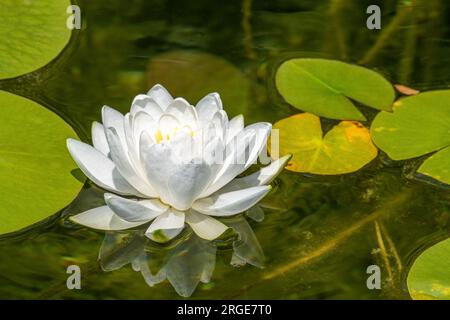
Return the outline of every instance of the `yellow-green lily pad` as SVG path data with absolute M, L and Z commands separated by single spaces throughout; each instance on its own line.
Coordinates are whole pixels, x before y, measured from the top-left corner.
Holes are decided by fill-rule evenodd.
M 424 162 L 418 171 L 442 182 L 450 184 L 450 151 L 448 150 L 450 147 L 450 90 L 436 90 L 422 93 L 401 99 L 394 103 L 393 112 L 380 112 L 374 120 L 371 126 L 371 133 L 375 143 L 380 149 L 387 153 L 389 157 L 395 160 L 403 160 L 420 156 L 436 151 L 439 151 Z
M 72 32 L 66 27 L 66 21 L 69 16 L 66 11 L 71 2 L 67 0 L 0 0 L 0 79 L 16 77 L 23 74 L 31 72 L 42 67 L 47 64 L 57 56 L 68 43 Z
M 390 110 L 395 97 L 395 92 L 391 84 L 381 75 L 371 70 L 358 66 L 334 60 L 301 58 L 288 60 L 281 64 L 276 73 L 275 80 L 278 91 L 289 104 L 301 110 L 320 116 L 333 119 L 356 120 L 367 120 L 364 116 L 352 102 L 351 99 L 370 107 L 381 110 Z
M 447 239 L 436 244 L 422 253 L 414 262 L 409 272 L 407 279 L 407 284 L 409 292 L 412 298 L 416 300 L 450 300 L 450 239 Z
M 78 139 L 76 134 L 70 126 L 53 112 L 30 100 L 4 91 L 0 91 L 0 183 L 1 187 L 0 198 L 0 235 L 17 231 L 36 223 L 54 214 L 71 202 L 78 193 L 83 185 L 70 172 L 77 168 L 66 148 L 66 138 L 72 137 Z
M 358 122 L 352 121 L 342 121 L 323 136 L 323 132 L 321 127 L 320 118 L 312 114 L 306 113 L 302 113 L 280 120 L 274 124 L 273 129 L 279 129 L 279 149 L 280 155 L 288 154 L 292 154 L 293 156 L 286 168 L 291 171 L 302 172 L 325 175 L 331 175 L 348 173 L 356 171 L 368 163 L 377 156 L 377 148 L 373 145 L 368 129 Z
M 193 105 L 207 94 L 213 92 L 218 92 L 220 95 L 227 113 L 232 116 L 244 113 L 248 106 L 250 85 L 248 78 L 237 68 L 226 60 L 217 56 L 206 53 L 191 51 L 176 50 L 164 53 L 154 57 L 151 59 L 148 70 L 148 85 L 150 86 L 159 83 L 166 87 L 174 96 L 184 97 Z
M 448 147 L 434 154 L 429 158 L 419 167 L 418 172 L 431 177 L 447 184 L 450 184 L 450 147 Z

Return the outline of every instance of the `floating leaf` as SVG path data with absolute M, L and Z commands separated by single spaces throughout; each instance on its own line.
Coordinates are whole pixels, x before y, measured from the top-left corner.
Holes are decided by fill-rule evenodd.
M 434 178 L 445 183 L 450 184 L 450 147 L 448 147 L 436 153 L 426 160 L 424 162 L 417 171 L 423 174 Z
M 69 16 L 66 11 L 70 4 L 70 0 L 44 0 L 34 1 L 0 0 L 0 78 L 12 78 L 33 71 L 42 67 L 55 58 L 68 43 L 72 32 L 66 27 L 66 21 Z
M 392 113 L 386 112 L 379 113 L 374 120 L 371 126 L 371 133 L 376 145 L 385 152 L 394 160 L 401 160 L 421 156 L 450 146 L 450 90 L 440 90 L 438 91 L 432 91 L 401 99 L 395 102 Z M 449 172 L 450 152 L 444 149 L 425 161 L 423 165 L 419 168 L 419 172 L 423 173 L 443 182 L 450 183 Z
M 229 114 L 233 116 L 244 112 L 247 108 L 249 97 L 249 89 L 250 85 L 248 80 L 243 73 L 229 62 L 221 58 L 210 54 L 190 51 L 171 51 L 155 57 L 151 60 L 148 71 L 149 86 L 160 83 L 176 96 L 185 97 L 190 103 L 194 104 L 204 96 L 209 93 L 218 91 Z
M 417 90 L 404 85 L 399 84 L 395 84 L 394 87 L 399 93 L 409 96 L 410 95 L 415 95 L 421 92 Z
M 422 253 L 414 262 L 408 274 L 407 283 L 409 292 L 412 298 L 417 300 L 440 299 L 450 300 L 450 238 L 436 244 Z
M 55 213 L 69 203 L 76 196 L 82 185 L 70 172 L 76 167 L 66 149 L 65 139 L 69 137 L 77 138 L 72 128 L 56 115 L 33 101 L 0 90 L 0 110 L 1 114 L 0 131 L 0 183 L 1 187 L 0 200 L 0 234 L 14 232 L 37 222 Z
M 342 121 L 323 136 L 322 130 L 319 117 L 308 113 L 302 113 L 281 120 L 274 124 L 274 129 L 279 129 L 279 149 L 281 155 L 291 153 L 293 157 L 286 168 L 293 171 L 329 175 L 353 172 L 359 169 L 376 157 L 377 151 L 371 140 L 368 129 L 363 126 L 358 122 L 348 121 Z
M 392 85 L 378 73 L 365 68 L 333 60 L 317 59 L 292 59 L 281 64 L 276 73 L 276 85 L 279 92 L 288 103 L 301 110 L 332 119 L 366 120 L 365 116 L 356 108 L 351 99 L 373 108 L 383 110 L 390 110 L 395 95 Z

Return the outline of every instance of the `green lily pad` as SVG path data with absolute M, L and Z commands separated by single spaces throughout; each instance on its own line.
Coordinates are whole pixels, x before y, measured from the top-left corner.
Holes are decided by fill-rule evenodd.
M 418 172 L 436 179 L 447 184 L 450 184 L 450 147 L 448 147 L 434 154 L 429 158 L 419 167 Z
M 70 0 L 41 0 L 37 1 L 15 0 L 0 0 L 0 78 L 10 78 L 31 72 L 42 67 L 47 64 L 57 56 L 68 43 L 72 32 L 66 27 L 66 21 L 69 16 L 66 12 L 67 8 L 70 4 Z
M 379 74 L 371 70 L 358 66 L 332 60 L 318 59 L 301 59 L 287 60 L 277 69 L 275 80 L 278 91 L 289 104 L 301 110 L 332 119 L 359 120 L 366 120 L 365 116 L 357 109 L 350 99 L 379 110 L 390 110 L 396 94 L 391 84 Z
M 424 251 L 414 262 L 409 272 L 407 280 L 407 284 L 409 292 L 412 298 L 418 300 L 430 300 L 428 299 L 450 300 L 450 238 L 439 243 Z
M 377 148 L 373 145 L 368 129 L 358 122 L 350 121 L 342 121 L 323 136 L 322 130 L 319 117 L 308 113 L 302 113 L 280 120 L 274 124 L 273 129 L 279 129 L 279 147 L 280 155 L 288 154 L 292 154 L 293 156 L 286 168 L 292 171 L 328 175 L 342 174 L 356 171 L 368 163 L 377 156 Z
M 161 54 L 151 59 L 148 70 L 148 85 L 150 86 L 159 83 L 166 87 L 173 95 L 183 97 L 193 104 L 197 102 L 207 94 L 213 92 L 218 92 L 220 95 L 227 113 L 232 116 L 244 113 L 248 106 L 250 87 L 250 83 L 246 76 L 238 69 L 229 62 L 219 57 L 207 53 L 179 50 L 181 51 L 172 51 Z
M 33 224 L 55 213 L 70 203 L 82 187 L 82 183 L 72 176 L 71 172 L 76 166 L 66 148 L 66 137 L 78 138 L 70 126 L 55 114 L 42 106 L 28 99 L 5 92 L 0 90 L 0 183 L 1 187 L 0 200 L 0 234 L 14 232 Z
M 449 170 L 450 156 L 450 151 L 446 149 L 450 146 L 450 90 L 439 90 L 437 91 L 432 91 L 401 99 L 395 102 L 392 113 L 386 112 L 379 113 L 374 120 L 371 126 L 371 133 L 375 143 L 380 149 L 387 153 L 389 157 L 395 160 L 402 160 L 421 156 L 435 151 L 439 151 L 424 162 L 418 171 L 436 179 L 450 184 Z

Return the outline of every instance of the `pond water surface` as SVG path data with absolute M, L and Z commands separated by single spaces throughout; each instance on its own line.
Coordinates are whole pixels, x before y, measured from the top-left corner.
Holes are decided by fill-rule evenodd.
M 276 92 L 273 82 L 274 70 L 280 62 L 289 57 L 320 57 L 362 64 L 381 73 L 393 83 L 399 83 L 421 90 L 449 88 L 450 54 L 449 3 L 445 1 L 412 1 L 406 14 L 402 1 L 378 1 L 382 9 L 382 30 L 366 29 L 366 8 L 374 1 L 261 1 L 253 0 L 218 2 L 205 1 L 136 0 L 128 1 L 79 0 L 83 22 L 83 30 L 75 31 L 71 42 L 58 59 L 48 66 L 22 78 L 0 82 L 0 88 L 31 98 L 54 110 L 74 127 L 82 140 L 89 141 L 91 121 L 100 121 L 100 109 L 105 103 L 126 113 L 134 96 L 145 92 L 156 82 L 160 82 L 176 95 L 196 100 L 210 91 L 223 91 L 225 107 L 232 116 L 242 112 L 248 124 L 257 121 L 276 121 L 300 111 L 283 102 Z M 261 204 L 266 219 L 258 223 L 248 220 L 265 254 L 265 265 L 263 269 L 248 265 L 237 268 L 230 265 L 232 251 L 230 243 L 219 244 L 215 270 L 210 283 L 199 285 L 191 298 L 200 299 L 248 298 L 263 299 L 409 299 L 406 283 L 407 272 L 414 258 L 426 248 L 450 234 L 450 189 L 414 174 L 421 159 L 394 163 L 381 153 L 376 159 L 357 173 L 337 176 L 318 176 L 284 171 L 275 182 L 275 189 Z M 170 299 L 179 297 L 167 280 L 151 288 L 130 265 L 111 272 L 102 272 L 96 259 L 105 234 L 76 225 L 67 220 L 68 216 L 103 204 L 102 191 L 88 182 L 76 200 L 66 209 L 34 228 L 0 240 L 0 298 L 58 299 L 62 298 L 101 299 Z M 82 290 L 66 289 L 66 267 L 73 264 L 80 265 L 82 272 Z M 383 277 L 381 290 L 369 290 L 366 285 L 367 267 L 374 264 L 380 265 Z M 362 109 L 369 119 L 373 119 L 375 110 Z M 323 119 L 325 130 L 338 122 Z M 151 250 L 165 252 L 171 248 L 160 246 Z

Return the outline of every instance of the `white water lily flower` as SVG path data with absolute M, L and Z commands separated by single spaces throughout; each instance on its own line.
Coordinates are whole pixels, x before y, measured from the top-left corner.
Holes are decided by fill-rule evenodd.
M 213 217 L 231 216 L 246 211 L 269 193 L 271 181 L 282 169 L 290 157 L 284 157 L 274 161 L 269 165 L 248 176 L 236 178 L 255 162 L 266 144 L 271 128 L 271 123 L 258 123 L 244 127 L 243 116 L 238 116 L 229 120 L 217 93 L 208 94 L 194 107 L 182 98 L 174 98 L 160 85 L 155 85 L 147 94 L 135 96 L 130 112 L 124 115 L 105 105 L 102 111 L 103 124 L 94 122 L 92 128 L 93 146 L 71 139 L 67 139 L 67 146 L 73 158 L 87 177 L 100 187 L 112 192 L 105 194 L 105 206 L 92 209 L 72 217 L 73 221 L 92 228 L 104 230 L 124 230 L 151 222 L 145 234 L 151 239 L 156 240 L 162 236 L 167 240 L 177 236 L 187 223 L 199 237 L 209 240 L 219 237 L 228 227 Z

